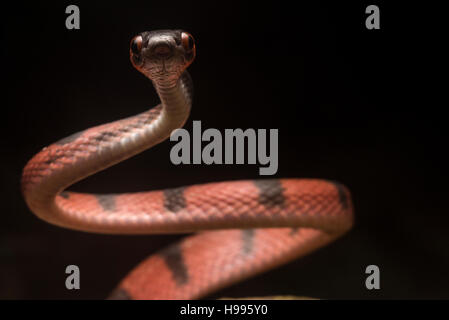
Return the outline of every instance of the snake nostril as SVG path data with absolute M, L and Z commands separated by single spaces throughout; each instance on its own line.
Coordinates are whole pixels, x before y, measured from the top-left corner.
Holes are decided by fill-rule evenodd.
M 154 54 L 161 58 L 166 58 L 172 55 L 172 50 L 169 46 L 164 44 L 162 44 L 155 46 L 152 50 Z

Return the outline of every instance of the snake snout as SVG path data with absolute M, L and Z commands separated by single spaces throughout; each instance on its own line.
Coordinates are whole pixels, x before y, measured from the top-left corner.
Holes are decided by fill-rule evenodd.
M 160 44 L 153 45 L 150 49 L 151 53 L 157 57 L 161 59 L 166 59 L 172 56 L 174 52 L 173 53 L 173 48 L 167 44 L 163 43 L 158 43 Z

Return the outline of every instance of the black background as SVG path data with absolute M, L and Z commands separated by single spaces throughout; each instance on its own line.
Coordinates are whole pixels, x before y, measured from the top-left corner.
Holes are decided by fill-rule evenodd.
M 213 297 L 288 294 L 326 298 L 449 298 L 449 272 L 447 196 L 446 120 L 449 113 L 432 104 L 411 104 L 418 92 L 412 84 L 423 60 L 416 50 L 423 47 L 423 32 L 399 21 L 407 15 L 405 6 L 393 7 L 377 2 L 381 9 L 381 30 L 365 29 L 365 8 L 369 3 L 282 2 L 245 4 L 236 2 L 164 2 L 160 1 L 77 2 L 81 12 L 81 30 L 67 30 L 65 9 L 69 2 L 57 4 L 20 3 L 3 7 L 2 14 L 3 105 L 1 172 L 2 222 L 0 226 L 0 299 L 103 299 L 126 273 L 145 257 L 178 238 L 173 236 L 114 236 L 90 234 L 57 228 L 38 219 L 27 208 L 20 194 L 20 177 L 23 166 L 41 148 L 76 131 L 138 113 L 159 103 L 151 84 L 129 62 L 129 40 L 143 30 L 182 28 L 192 33 L 197 43 L 197 59 L 189 69 L 195 84 L 194 106 L 186 128 L 191 131 L 192 120 L 201 120 L 203 128 L 279 128 L 279 170 L 276 177 L 308 177 L 339 180 L 352 190 L 356 219 L 354 229 L 342 239 L 300 260 L 216 293 Z M 258 167 L 241 165 L 175 166 L 169 161 L 170 141 L 75 185 L 72 190 L 90 192 L 124 192 L 165 188 L 206 182 L 257 178 Z M 69 263 L 81 267 L 81 290 L 69 291 L 64 288 L 65 268 Z M 379 265 L 381 272 L 381 290 L 370 291 L 365 288 L 365 267 L 370 264 Z

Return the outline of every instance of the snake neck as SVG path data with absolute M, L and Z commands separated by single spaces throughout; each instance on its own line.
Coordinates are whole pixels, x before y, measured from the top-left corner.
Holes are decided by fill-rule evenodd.
M 153 81 L 153 84 L 160 98 L 162 107 L 162 112 L 161 116 L 163 116 L 168 125 L 172 127 L 167 136 L 170 135 L 172 130 L 182 127 L 187 119 L 191 109 L 193 94 L 193 86 L 191 78 L 188 72 L 184 71 L 182 75 L 174 85 L 168 81 L 157 82 Z
M 184 72 L 175 84 L 168 86 L 163 83 L 153 83 L 160 98 L 161 104 L 141 114 L 88 129 L 63 139 L 45 148 L 33 157 L 24 168 L 22 176 L 22 191 L 29 208 L 43 219 L 51 223 L 63 226 L 68 225 L 70 221 L 66 221 L 66 214 L 60 211 L 55 202 L 57 195 L 72 184 L 84 178 L 133 156 L 163 141 L 169 137 L 172 131 L 183 126 L 189 115 L 192 103 L 193 87 L 191 79 L 188 73 Z

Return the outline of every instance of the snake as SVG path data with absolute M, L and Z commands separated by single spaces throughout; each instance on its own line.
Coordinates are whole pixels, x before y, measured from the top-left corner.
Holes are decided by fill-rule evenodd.
M 144 31 L 132 38 L 129 51 L 132 65 L 152 82 L 161 103 L 142 113 L 123 119 L 100 125 L 78 132 L 45 147 L 28 161 L 22 172 L 21 189 L 27 206 L 38 218 L 57 226 L 85 232 L 108 234 L 188 234 L 179 241 L 155 252 L 130 271 L 113 289 L 107 299 L 197 299 L 205 297 L 216 291 L 299 258 L 335 240 L 350 230 L 353 224 L 353 205 L 348 187 L 333 180 L 282 178 L 212 182 L 169 189 L 117 194 L 91 194 L 67 190 L 69 186 L 95 173 L 127 159 L 166 140 L 174 130 L 183 127 L 190 114 L 193 98 L 193 83 L 187 69 L 196 57 L 196 42 L 189 32 L 181 30 Z

